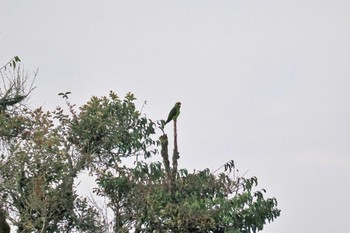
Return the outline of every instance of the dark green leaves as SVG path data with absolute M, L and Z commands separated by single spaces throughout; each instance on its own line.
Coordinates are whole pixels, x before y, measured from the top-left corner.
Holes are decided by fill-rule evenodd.
M 150 120 L 143 116 L 136 108 L 134 102 L 135 98 L 133 94 L 128 93 L 122 101 L 114 92 L 110 92 L 109 97 L 103 97 L 99 98 L 94 96 L 84 105 L 80 109 L 80 113 L 77 117 L 76 123 L 72 127 L 77 141 L 82 149 L 90 154 L 97 155 L 100 162 L 108 163 L 112 163 L 119 160 L 120 158 L 142 154 L 147 157 L 156 152 L 153 146 L 157 144 L 151 137 L 155 132 L 155 124 Z
M 228 232 L 247 233 L 260 231 L 268 221 L 273 221 L 280 215 L 280 211 L 277 207 L 277 202 L 275 198 L 265 198 L 266 190 L 254 191 L 259 181 L 254 177 L 247 179 L 235 176 L 232 172 L 222 173 L 217 176 L 213 175 L 208 168 L 201 171 L 190 173 L 185 169 L 180 169 L 175 182 L 175 201 L 170 194 L 163 166 L 159 162 L 147 163 L 138 161 L 133 168 L 120 168 L 117 176 L 107 173 L 99 178 L 99 188 L 95 191 L 99 194 L 108 196 L 111 200 L 111 206 L 119 206 L 117 213 L 123 226 L 133 226 L 136 230 L 138 226 L 144 226 L 144 229 L 160 229 L 166 232 Z
M 14 70 L 16 68 L 16 64 L 21 61 L 19 57 L 17 56 L 16 56 L 11 60 L 10 65 L 11 68 L 12 66 Z
M 68 92 L 62 93 L 62 92 L 57 95 L 62 96 L 62 98 L 67 99 L 68 99 L 68 95 L 72 93 L 69 91 Z
M 21 62 L 20 58 L 17 56 L 14 57 L 7 63 L 2 67 L 1 66 L 0 70 L 4 69 L 6 71 L 8 66 L 14 69 L 16 68 L 17 63 Z
M 235 165 L 233 160 L 230 161 L 224 165 L 224 170 L 227 171 L 231 172 L 235 169 Z

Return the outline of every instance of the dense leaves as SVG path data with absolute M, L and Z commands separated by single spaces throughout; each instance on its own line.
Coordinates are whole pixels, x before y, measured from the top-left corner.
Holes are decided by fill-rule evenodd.
M 76 215 L 83 206 L 84 201 L 76 196 L 73 184 L 76 177 L 80 169 L 78 161 L 82 159 L 71 147 L 66 141 L 67 129 L 66 125 L 54 124 L 54 120 L 57 115 L 53 115 L 49 112 L 44 112 L 40 108 L 33 111 L 27 109 L 23 111 L 20 117 L 21 130 L 16 135 L 11 138 L 5 137 L 0 166 L 0 173 L 2 180 L 0 187 L 0 193 L 3 197 L 2 201 L 12 210 L 12 221 L 18 228 L 18 232 L 55 232 L 74 228 L 78 229 L 83 227 L 78 224 L 82 219 Z M 88 213 L 92 216 L 98 216 L 86 207 L 84 211 Z M 12 119 L 16 119 L 19 116 L 8 116 Z M 66 117 L 60 115 L 61 120 Z M 89 218 L 93 221 L 93 217 Z
M 146 158 L 151 156 L 151 154 L 156 152 L 155 148 L 149 149 L 157 143 L 150 136 L 155 133 L 155 124 L 150 120 L 143 116 L 136 108 L 134 102 L 135 98 L 133 94 L 128 93 L 122 101 L 114 92 L 110 92 L 109 97 L 93 97 L 84 105 L 80 109 L 79 115 L 75 118 L 73 126 L 73 139 L 80 147 L 82 151 L 97 156 L 95 162 L 104 163 L 108 165 L 119 163 L 121 158 L 137 155 L 144 155 Z
M 84 198 L 77 196 L 74 182 L 80 172 L 88 166 L 92 169 L 98 163 L 110 165 L 117 165 L 119 158 L 141 153 L 149 156 L 148 147 L 156 143 L 148 137 L 154 132 L 153 123 L 141 115 L 135 108 L 133 95 L 128 94 L 124 100 L 120 100 L 111 92 L 110 99 L 106 97 L 98 98 L 94 97 L 85 105 L 81 109 L 78 115 L 74 109 L 74 105 L 68 104 L 68 114 L 64 109 L 59 107 L 53 112 L 44 112 L 42 108 L 31 110 L 27 108 L 19 108 L 15 111 L 6 111 L 0 114 L 0 136 L 2 144 L 0 163 L 0 184 L 1 206 L 7 208 L 10 213 L 9 217 L 19 232 L 59 232 L 63 231 L 94 232 L 106 232 L 109 224 L 95 207 Z M 106 133 L 99 141 L 97 136 L 101 133 Z
M 265 190 L 252 191 L 257 184 L 257 178 L 253 177 L 249 179 L 239 178 L 232 172 L 222 173 L 217 176 L 213 175 L 208 169 L 198 172 L 190 173 L 185 169 L 180 170 L 176 182 L 176 200 L 172 199 L 165 179 L 166 175 L 162 166 L 159 162 L 152 163 L 136 162 L 135 168 L 122 168 L 117 175 L 107 173 L 98 179 L 99 188 L 94 191 L 98 194 L 109 197 L 111 205 L 116 214 L 116 232 L 128 232 L 135 228 L 137 232 L 151 232 L 155 231 L 170 232 L 253 232 L 262 230 L 267 221 L 273 221 L 281 212 L 276 208 L 277 202 L 275 198 L 264 198 Z
M 69 108 L 58 107 L 55 111 L 45 111 L 41 108 L 33 110 L 23 105 L 24 98 L 11 102 L 20 93 L 17 89 L 5 88 L 0 94 L 0 138 L 1 142 L 0 173 L 0 208 L 8 210 L 7 218 L 17 227 L 17 232 L 109 232 L 112 226 L 114 232 L 214 232 L 247 233 L 261 231 L 267 222 L 274 221 L 280 214 L 276 199 L 265 197 L 266 189 L 257 190 L 258 181 L 256 177 L 249 178 L 239 177 L 233 161 L 228 162 L 215 172 L 205 169 L 201 171 L 191 172 L 185 169 L 177 169 L 178 147 L 174 148 L 174 152 L 171 169 L 168 151 L 168 136 L 163 133 L 160 138 L 161 143 L 153 139 L 156 133 L 156 124 L 138 111 L 135 105 L 135 96 L 129 92 L 122 100 L 112 90 L 108 96 L 92 98 L 77 110 L 68 101 L 70 92 L 60 93 Z M 102 207 L 77 194 L 75 183 L 80 173 L 86 170 L 95 176 L 97 187 L 93 190 L 96 195 L 106 198 L 108 206 Z M 17 69 L 20 59 L 16 57 L 0 70 Z M 147 158 L 156 154 L 160 148 L 162 162 L 145 162 Z M 126 166 L 124 160 L 131 157 L 135 159 L 133 166 Z M 23 90 L 23 79 L 17 78 L 15 84 Z M 112 216 L 112 220 L 108 222 L 107 212 Z

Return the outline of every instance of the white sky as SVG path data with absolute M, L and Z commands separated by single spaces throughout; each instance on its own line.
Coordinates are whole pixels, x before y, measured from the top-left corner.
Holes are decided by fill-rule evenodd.
M 91 95 L 107 95 L 110 89 L 122 96 L 130 90 L 137 96 L 139 105 L 148 101 L 143 111 L 153 120 L 165 118 L 176 101 L 182 101 L 182 111 L 178 122 L 179 134 L 180 166 L 190 169 L 216 168 L 233 158 L 242 174 L 249 169 L 247 176 L 257 176 L 260 182 L 260 188 L 266 188 L 269 196 L 275 196 L 283 213 L 274 223 L 267 225 L 263 232 L 270 233 L 348 232 L 350 184 L 350 143 L 350 109 L 350 0 L 281 0 L 175 1 L 59 0 L 9 1 L 2 0 L 0 10 L 0 64 L 4 64 L 14 56 L 19 55 L 28 71 L 33 71 L 39 66 L 39 74 L 31 101 L 32 106 L 43 106 L 49 110 L 64 103 L 57 93 L 72 90 L 70 100 L 80 105 L 86 102 Z

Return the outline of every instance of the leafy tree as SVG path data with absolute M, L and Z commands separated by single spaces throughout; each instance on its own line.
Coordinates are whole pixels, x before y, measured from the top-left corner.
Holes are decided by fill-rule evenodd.
M 157 144 L 161 144 L 161 155 L 164 163 L 158 162 L 147 163 L 142 161 L 135 161 L 134 167 L 117 166 L 113 163 L 105 163 L 96 171 L 98 188 L 94 189 L 96 194 L 108 198 L 110 207 L 114 214 L 114 232 L 213 232 L 217 233 L 222 232 L 245 233 L 261 231 L 266 223 L 272 221 L 280 215 L 280 211 L 277 207 L 277 199 L 264 197 L 265 190 L 257 191 L 252 189 L 258 185 L 256 177 L 248 178 L 238 177 L 233 160 L 224 165 L 224 171 L 217 175 L 207 170 L 190 173 L 185 169 L 178 170 L 178 163 L 179 155 L 177 141 L 177 121 L 174 119 L 174 146 L 171 167 L 168 151 L 168 137 L 164 132 Z M 164 124 L 162 121 L 159 123 L 162 133 Z M 106 153 L 105 158 L 111 156 Z
M 80 154 L 75 145 L 68 140 L 71 130 L 73 115 L 64 114 L 61 108 L 51 112 L 45 112 L 40 108 L 32 110 L 23 105 L 24 98 L 13 101 L 17 96 L 27 97 L 33 88 L 26 89 L 27 78 L 22 76 L 23 72 L 17 72 L 20 66 L 16 65 L 20 60 L 15 57 L 2 71 L 3 88 L 0 94 L 0 102 L 3 107 L 0 116 L 0 138 L 2 142 L 0 164 L 0 201 L 1 207 L 8 210 L 10 214 L 9 218 L 16 227 L 18 232 L 56 232 L 77 230 L 87 232 L 103 232 L 98 213 L 88 204 L 86 199 L 77 196 L 74 185 L 74 180 L 83 168 L 85 157 Z M 12 72 L 16 75 L 11 76 L 4 72 Z M 73 114 L 72 106 L 70 108 Z
M 106 96 L 99 98 L 94 96 L 84 105 L 80 109 L 80 113 L 74 117 L 72 127 L 72 134 L 70 139 L 80 148 L 83 154 L 88 154 L 90 160 L 88 166 L 96 167 L 109 166 L 113 167 L 118 165 L 122 158 L 133 156 L 143 155 L 146 158 L 150 157 L 152 153 L 156 153 L 156 148 L 152 148 L 157 144 L 150 136 L 155 133 L 155 123 L 143 116 L 136 108 L 134 102 L 136 99 L 133 94 L 128 93 L 122 101 L 112 90 L 107 98 Z
M 155 123 L 140 114 L 142 113 L 137 110 L 134 103 L 135 99 L 134 94 L 128 93 L 122 101 L 114 92 L 110 92 L 109 97 L 93 97 L 84 105 L 80 109 L 80 113 L 74 120 L 72 128 L 72 140 L 76 142 L 81 151 L 81 153 L 87 155 L 86 165 L 96 176 L 98 181 L 103 180 L 107 177 L 115 177 L 116 182 L 122 182 L 124 171 L 127 171 L 125 167 L 121 166 L 122 159 L 133 156 L 137 157 L 143 155 L 146 159 L 157 152 L 156 146 L 157 142 L 151 138 L 155 132 Z M 111 201 L 110 206 L 115 216 L 114 227 L 116 232 L 121 230 L 124 216 L 122 210 L 121 203 Z M 112 198 L 109 194 L 96 190 L 99 195 Z
M 23 78 L 23 72 L 18 72 L 20 59 L 16 57 L 0 69 L 3 79 L 3 87 L 0 91 L 0 139 L 2 143 L 0 162 L 0 207 L 9 211 L 8 217 L 17 228 L 17 232 L 108 232 L 112 223 L 114 232 L 222 232 L 241 233 L 256 232 L 262 230 L 265 224 L 276 219 L 280 214 L 276 199 L 265 197 L 266 190 L 255 190 L 258 182 L 256 177 L 249 178 L 239 177 L 233 161 L 224 164 L 221 173 L 212 172 L 207 169 L 190 173 L 187 169 L 178 169 L 179 152 L 177 142 L 177 123 L 174 119 L 173 137 L 174 141 L 173 155 L 170 159 L 168 148 L 168 137 L 164 132 L 164 122 L 153 122 L 136 109 L 134 94 L 128 93 L 122 100 L 113 92 L 103 97 L 93 97 L 77 111 L 68 100 L 70 92 L 60 93 L 67 103 L 68 111 L 60 107 L 53 111 L 45 111 L 41 108 L 31 110 L 23 103 L 33 89 L 32 84 L 26 88 L 27 78 Z M 96 177 L 97 188 L 93 191 L 98 195 L 108 199 L 108 208 L 113 212 L 113 221 L 108 223 L 102 212 L 85 198 L 78 196 L 74 182 L 83 170 L 87 170 Z M 145 159 L 160 153 L 162 161 L 148 163 Z M 136 159 L 133 166 L 125 166 L 124 159 L 132 157 Z M 158 141 L 154 138 L 158 126 L 163 133 Z M 14 72 L 12 76 L 4 72 Z
M 58 111 L 54 113 L 45 112 L 41 108 L 33 110 L 23 110 L 21 117 L 21 130 L 16 136 L 9 140 L 3 150 L 0 167 L 2 181 L 0 189 L 4 202 L 9 206 L 13 214 L 13 222 L 18 228 L 18 232 L 55 232 L 77 228 L 83 230 L 91 229 L 91 232 L 98 232 L 96 227 L 96 231 L 90 226 L 84 226 L 80 224 L 86 215 L 81 217 L 78 216 L 79 212 L 87 214 L 90 222 L 92 218 L 97 218 L 97 214 L 87 207 L 86 200 L 77 197 L 74 185 L 74 180 L 82 169 L 81 165 L 84 158 L 77 151 L 67 140 L 69 118 Z M 59 119 L 58 122 L 54 123 L 54 119 Z
M 154 133 L 154 123 L 141 115 L 136 109 L 134 103 L 135 97 L 129 93 L 123 101 L 112 91 L 108 97 L 93 97 L 84 105 L 80 109 L 79 114 L 74 110 L 75 106 L 68 103 L 68 93 L 63 94 L 67 104 L 69 112 L 59 107 L 54 111 L 45 111 L 41 108 L 31 110 L 20 102 L 8 105 L 0 115 L 0 138 L 3 144 L 1 152 L 0 165 L 0 173 L 1 181 L 0 185 L 1 205 L 7 208 L 10 212 L 10 220 L 18 228 L 18 232 L 60 232 L 64 231 L 95 232 L 107 232 L 108 225 L 97 210 L 84 198 L 77 196 L 74 181 L 80 172 L 86 169 L 97 171 L 104 164 L 117 167 L 121 158 L 133 155 L 143 155 L 148 158 L 151 154 L 150 148 L 156 144 L 149 136 Z
M 97 180 L 99 187 L 94 191 L 99 195 L 109 197 L 110 205 L 115 214 L 115 232 L 129 232 L 133 230 L 137 232 L 228 232 L 242 233 L 255 232 L 263 229 L 264 225 L 279 216 L 280 212 L 277 208 L 277 199 L 264 197 L 265 190 L 257 191 L 253 190 L 257 183 L 257 177 L 248 178 L 238 177 L 232 161 L 227 164 L 227 171 L 215 175 L 207 169 L 201 171 L 190 173 L 185 169 L 178 170 L 175 181 L 175 199 L 170 191 L 166 171 L 160 162 L 146 163 L 138 160 L 133 168 L 120 168 L 117 175 L 109 172 L 101 174 Z

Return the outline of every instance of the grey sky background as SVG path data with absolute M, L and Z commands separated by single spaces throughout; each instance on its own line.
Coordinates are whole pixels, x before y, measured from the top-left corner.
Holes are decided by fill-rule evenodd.
M 15 55 L 19 56 L 29 73 L 40 67 L 35 90 L 29 102 L 32 107 L 42 106 L 51 110 L 65 102 L 56 94 L 66 91 L 72 91 L 70 101 L 82 105 L 93 95 L 102 96 L 113 90 L 122 97 L 130 90 L 136 95 L 140 107 L 147 100 L 143 112 L 153 120 L 165 118 L 176 101 L 182 101 L 182 111 L 178 122 L 180 159 L 179 166 L 192 170 L 206 168 L 215 169 L 233 158 L 242 174 L 248 171 L 246 177 L 257 176 L 259 180 L 259 187 L 267 189 L 267 196 L 276 197 L 282 210 L 281 217 L 261 231 L 267 233 L 348 232 L 350 185 L 350 143 L 350 109 L 350 1 L 303 0 L 187 1 L 114 1 L 66 0 L 8 1 L 2 0 L 0 10 L 0 64 L 4 64 Z

